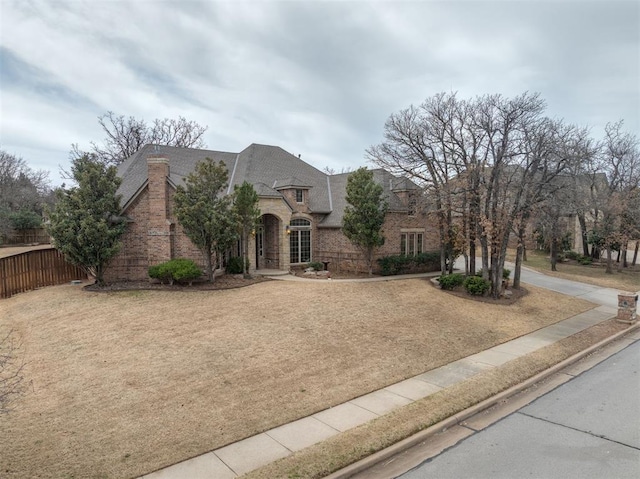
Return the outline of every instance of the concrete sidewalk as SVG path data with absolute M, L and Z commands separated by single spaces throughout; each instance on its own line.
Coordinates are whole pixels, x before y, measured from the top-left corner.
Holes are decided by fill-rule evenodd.
M 640 369 L 640 329 L 636 328 L 635 332 L 596 353 L 586 361 L 579 362 L 557 373 L 546 383 L 524 392 L 509 404 L 500 404 L 490 413 L 479 413 L 446 430 L 437 438 L 444 452 L 432 454 L 426 447 L 403 451 L 402 455 L 352 477 L 356 478 L 379 479 L 474 478 L 478 477 L 505 478 L 521 477 L 568 478 L 582 479 L 586 477 L 637 478 L 640 471 L 640 386 L 637 376 Z M 540 395 L 540 389 L 550 389 Z
M 188 477 L 192 479 L 209 478 L 229 479 L 234 478 L 369 421 L 485 371 L 537 350 L 615 316 L 617 309 L 617 291 L 605 288 L 552 278 L 523 268 L 523 282 L 569 295 L 586 299 L 601 305 L 593 309 L 489 349 L 365 395 L 315 414 L 281 426 L 152 473 L 145 475 L 144 479 L 175 479 Z M 371 279 L 375 281 L 429 276 L 429 274 Z M 279 276 L 280 279 L 309 281 L 301 278 Z

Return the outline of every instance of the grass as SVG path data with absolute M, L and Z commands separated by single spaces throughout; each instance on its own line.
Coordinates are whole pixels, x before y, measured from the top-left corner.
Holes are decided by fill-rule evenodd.
M 613 274 L 607 274 L 605 271 L 606 264 L 595 263 L 591 265 L 579 265 L 576 261 L 562 262 L 557 263 L 557 272 L 552 272 L 548 254 L 542 251 L 533 250 L 527 252 L 527 260 L 524 264 L 524 266 L 544 273 L 552 276 L 586 283 L 604 287 L 634 292 L 640 289 L 640 267 L 630 268 L 626 268 L 621 271 L 617 271 L 617 264 L 614 262 L 614 270 Z M 514 251 L 507 256 L 509 260 L 514 261 L 515 257 Z
M 505 390 L 512 387 L 600 341 L 629 327 L 609 320 L 530 354 L 478 375 L 360 426 L 244 475 L 243 479 L 299 478 L 318 479 L 394 444 Z
M 534 288 L 516 304 L 502 306 L 455 297 L 432 287 L 427 280 L 416 279 L 374 283 L 290 282 L 271 281 L 233 290 L 168 293 L 161 291 L 94 293 L 69 285 L 45 288 L 0 301 L 0 330 L 13 329 L 22 337 L 29 390 L 11 414 L 0 418 L 2 433 L 0 464 L 3 478 L 43 477 L 128 478 L 147 473 L 340 403 L 506 341 L 591 308 L 591 303 Z

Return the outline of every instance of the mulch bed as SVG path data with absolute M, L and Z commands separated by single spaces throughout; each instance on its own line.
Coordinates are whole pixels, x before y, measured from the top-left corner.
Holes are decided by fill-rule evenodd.
M 103 285 L 93 284 L 85 286 L 84 289 L 88 291 L 99 292 L 128 291 L 145 290 L 178 291 L 182 292 L 193 291 L 224 290 L 244 287 L 267 281 L 271 281 L 271 279 L 260 276 L 256 276 L 246 279 L 232 275 L 224 275 L 216 278 L 213 283 L 205 282 L 195 282 L 190 286 L 187 284 L 177 284 L 171 285 L 145 281 L 131 281 L 110 283 Z
M 509 288 L 512 294 L 511 297 L 500 297 L 499 299 L 495 299 L 488 295 L 484 296 L 476 296 L 468 293 L 462 285 L 450 290 L 441 289 L 436 280 L 427 279 L 431 282 L 432 286 L 446 293 L 468 300 L 492 304 L 509 305 L 516 303 L 521 298 L 529 294 L 526 288 L 521 287 L 518 289 Z

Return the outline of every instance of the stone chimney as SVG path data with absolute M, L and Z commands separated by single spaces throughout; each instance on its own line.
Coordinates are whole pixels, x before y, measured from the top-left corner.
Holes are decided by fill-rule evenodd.
M 169 215 L 169 187 L 167 181 L 170 172 L 169 167 L 169 159 L 165 155 L 154 153 L 147 158 L 148 176 L 149 209 L 148 226 L 148 261 L 150 266 L 170 260 L 172 255 L 172 224 Z

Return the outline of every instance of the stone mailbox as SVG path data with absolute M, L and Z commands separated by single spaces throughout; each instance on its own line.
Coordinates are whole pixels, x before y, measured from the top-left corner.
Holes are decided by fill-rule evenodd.
M 637 322 L 637 311 L 638 295 L 634 293 L 622 292 L 618 294 L 618 308 L 617 321 L 631 324 Z

